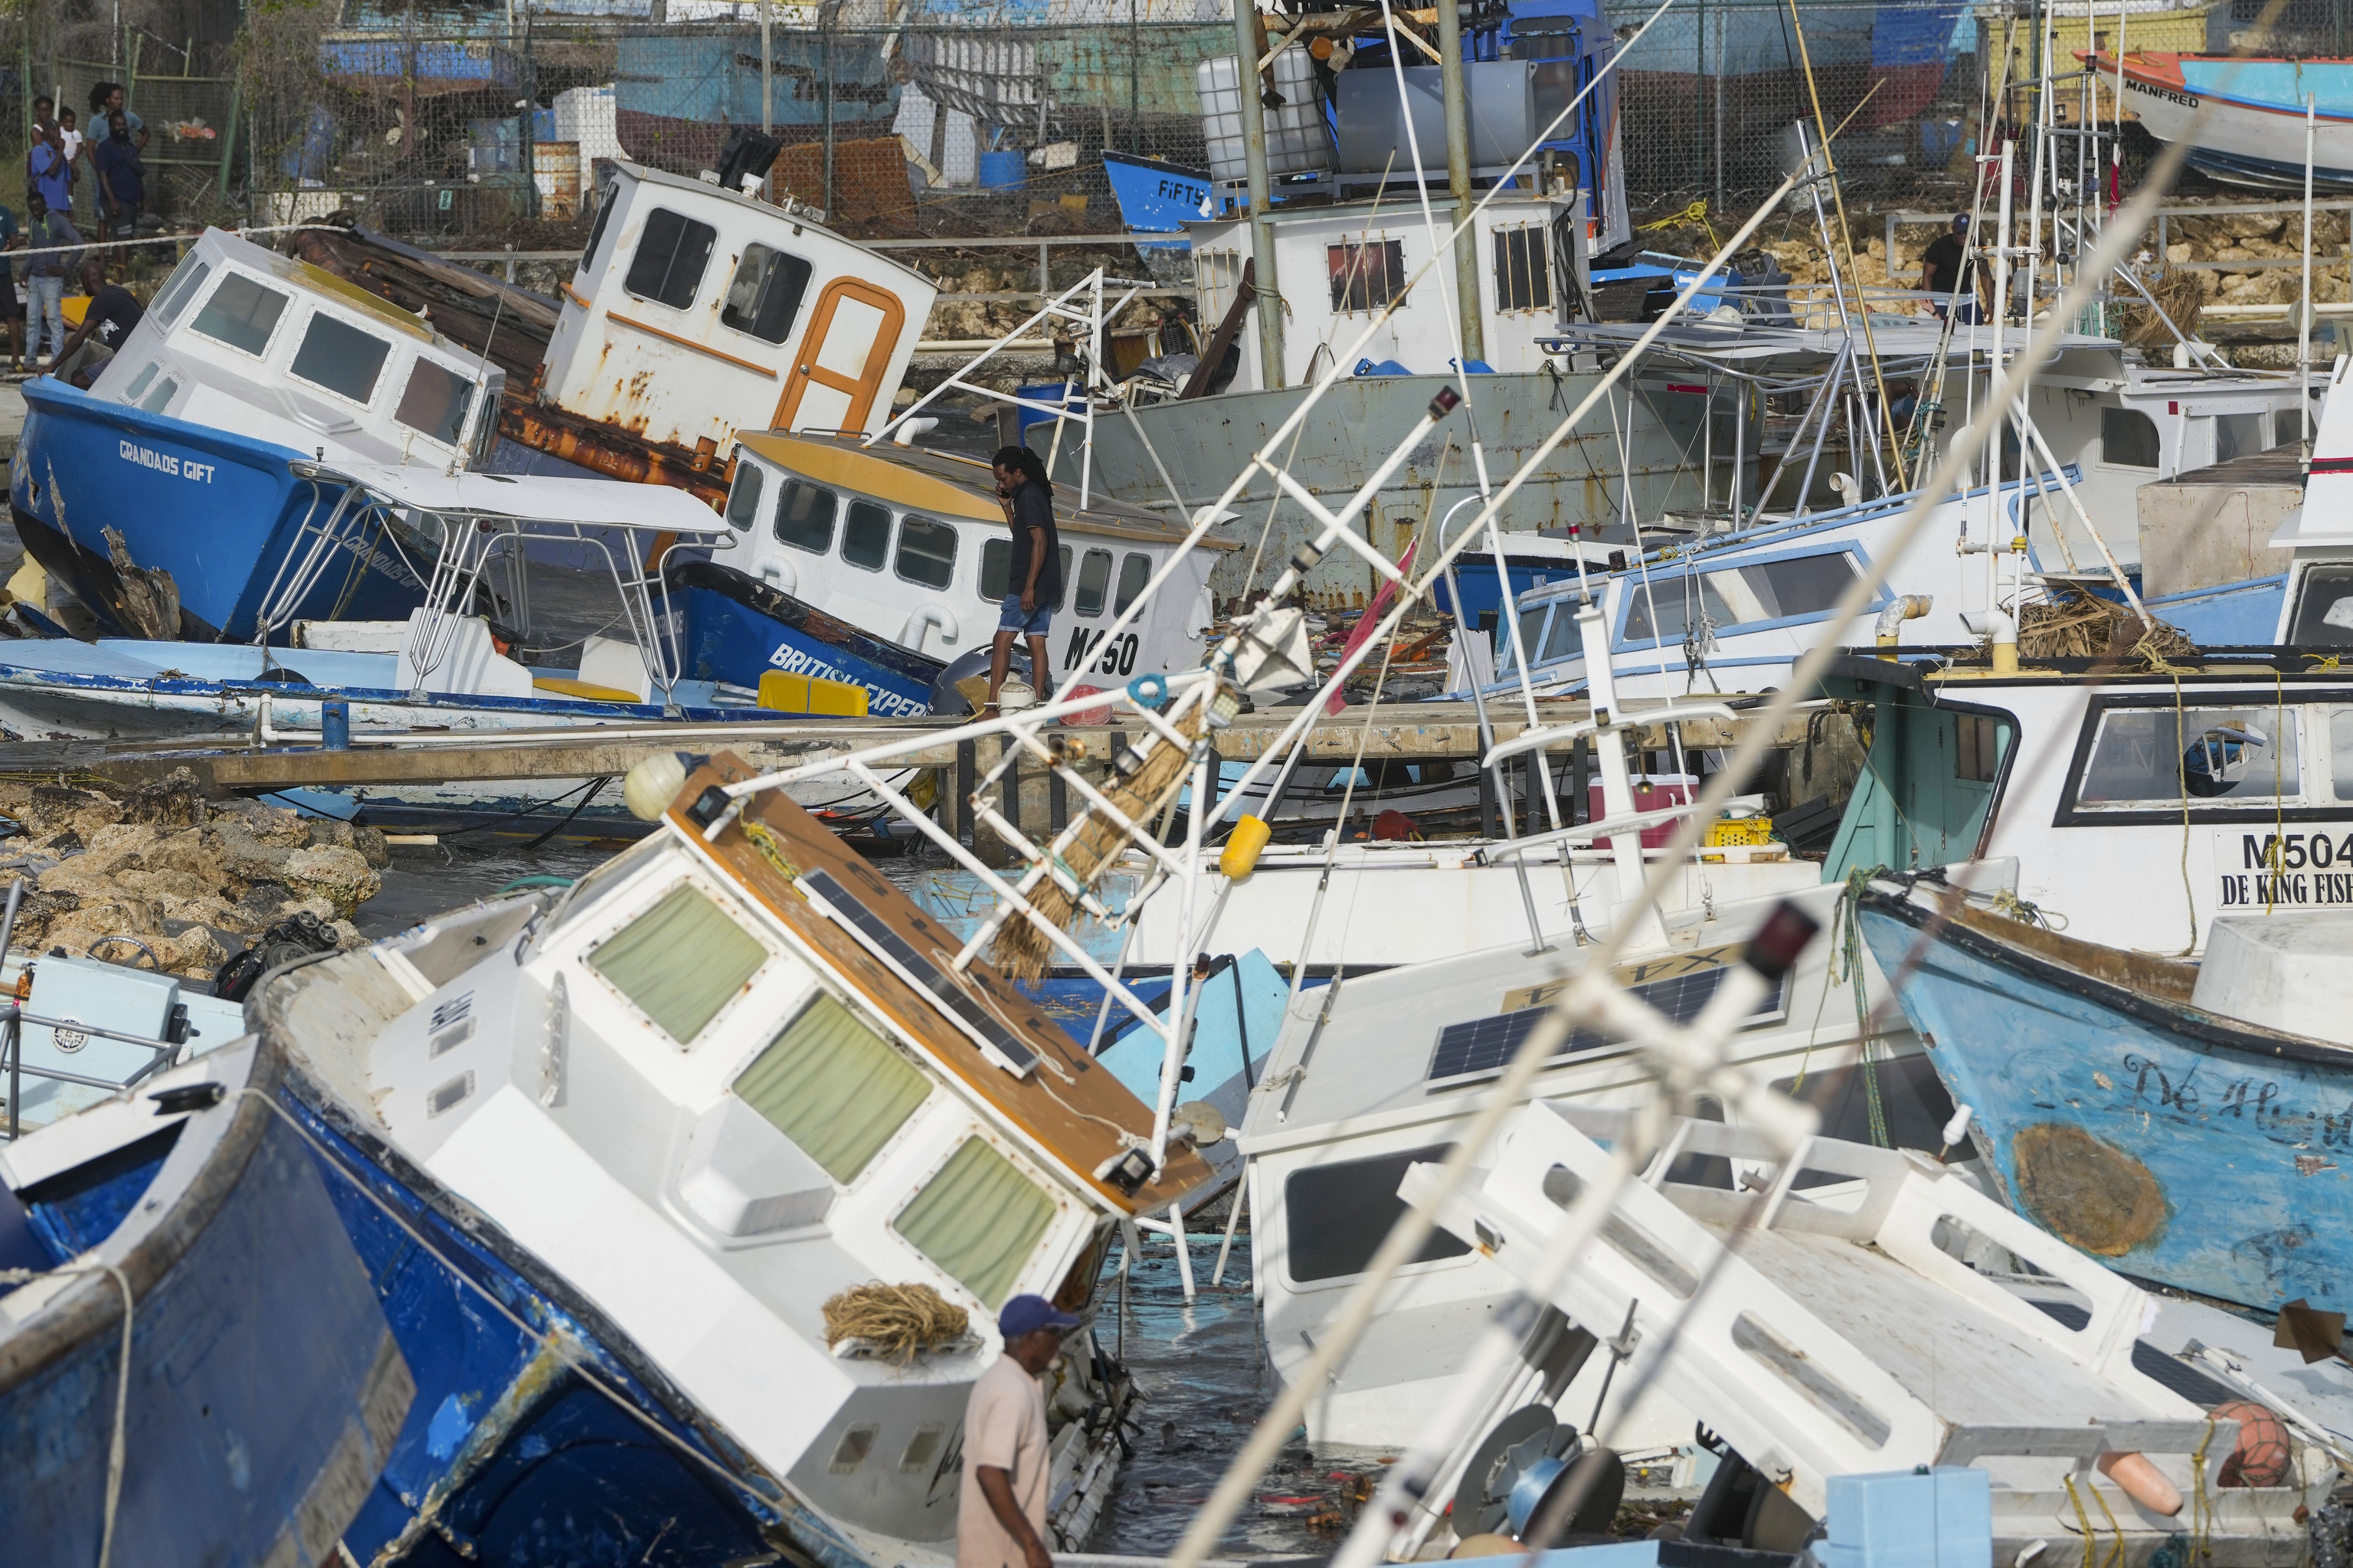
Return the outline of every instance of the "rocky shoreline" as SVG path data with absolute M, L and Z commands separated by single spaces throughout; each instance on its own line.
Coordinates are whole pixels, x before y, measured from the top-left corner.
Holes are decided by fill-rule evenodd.
M 208 800 L 185 768 L 153 785 L 120 789 L 0 779 L 0 810 L 21 832 L 0 843 L 0 876 L 27 880 L 11 943 L 21 949 L 82 956 L 100 943 L 97 957 L 138 965 L 142 947 L 165 972 L 209 980 L 226 959 L 277 922 L 304 911 L 329 924 L 346 948 L 364 943 L 351 917 L 378 889 L 390 854 L 382 832 L 250 800 Z

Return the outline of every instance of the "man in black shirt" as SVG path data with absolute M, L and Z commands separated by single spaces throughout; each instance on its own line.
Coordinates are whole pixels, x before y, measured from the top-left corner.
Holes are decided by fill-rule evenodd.
M 1966 238 L 1970 225 L 1968 215 L 1955 215 L 1949 231 L 1932 241 L 1924 253 L 1920 289 L 1931 294 L 1946 296 L 1942 302 L 1931 301 L 1936 317 L 1944 320 L 1960 284 L 1967 250 Z M 1963 323 L 1975 320 L 1975 313 L 1964 301 Z
M 96 257 L 85 255 L 79 275 L 90 302 L 81 323 L 69 337 L 55 373 L 77 387 L 86 390 L 141 320 L 144 311 L 135 297 L 121 286 L 106 283 L 103 266 Z
M 1041 460 L 1025 446 L 1006 446 L 991 460 L 998 493 L 1012 535 L 1009 577 L 992 650 L 987 705 L 983 716 L 996 716 L 997 694 L 1007 677 L 1016 637 L 1026 636 L 1031 657 L 1031 681 L 1042 699 L 1050 689 L 1051 668 L 1048 638 L 1053 607 L 1060 597 L 1060 547 L 1051 502 L 1052 490 Z

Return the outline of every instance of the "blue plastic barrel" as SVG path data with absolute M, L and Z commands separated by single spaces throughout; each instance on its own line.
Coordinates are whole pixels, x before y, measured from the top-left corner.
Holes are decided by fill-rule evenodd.
M 1027 157 L 1019 149 L 979 153 L 977 162 L 977 178 L 979 185 L 985 188 L 1008 188 L 1026 185 Z
M 321 725 L 323 748 L 334 750 L 348 750 L 350 744 L 350 717 L 348 702 L 341 700 L 331 700 L 321 703 Z

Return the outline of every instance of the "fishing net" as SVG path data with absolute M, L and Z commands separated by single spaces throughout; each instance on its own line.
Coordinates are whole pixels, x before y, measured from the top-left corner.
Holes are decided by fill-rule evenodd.
M 889 1285 L 871 1280 L 841 1292 L 825 1301 L 821 1308 L 828 1349 L 852 1338 L 868 1343 L 899 1364 L 908 1364 L 918 1352 L 949 1345 L 970 1332 L 968 1313 L 948 1302 L 929 1285 Z
M 1184 786 L 1190 751 L 1154 733 L 1140 743 L 1141 759 L 1133 769 L 1123 772 L 1115 757 L 1111 785 L 1103 791 L 1106 799 L 1127 821 L 1148 825 Z M 1104 867 L 1119 855 L 1128 842 L 1125 829 L 1092 806 L 1057 862 L 1082 886 L 1091 889 Z M 1008 920 L 992 944 L 991 959 L 1008 976 L 1025 983 L 1042 979 L 1054 948 L 1050 938 L 1029 919 Z M 1031 892 L 1030 900 L 1039 916 L 1059 928 L 1068 928 L 1078 902 L 1058 880 L 1045 879 Z M 1197 707 L 1174 721 L 1179 733 L 1197 739 L 1207 724 L 1207 710 Z
M 2196 656 L 2198 646 L 2178 629 L 2151 618 L 2144 633 L 2136 637 L 2133 614 L 2127 606 L 2068 585 L 2052 585 L 2048 599 L 2022 605 L 2019 611 L 2018 648 L 2022 659 L 2099 658 L 2116 649 L 2121 632 L 2124 652 L 2149 662 Z

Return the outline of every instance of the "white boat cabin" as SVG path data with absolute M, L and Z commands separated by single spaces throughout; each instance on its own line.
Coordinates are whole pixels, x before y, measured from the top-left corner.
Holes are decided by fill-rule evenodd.
M 1323 373 L 1335 355 L 1348 355 L 1345 375 L 1360 361 L 1398 366 L 1413 375 L 1450 374 L 1454 315 L 1451 255 L 1410 290 L 1408 283 L 1431 258 L 1430 235 L 1417 200 L 1393 198 L 1304 208 L 1274 207 L 1271 215 L 1278 283 L 1286 305 L 1283 323 L 1283 383 L 1299 387 Z M 1495 197 L 1475 221 L 1485 365 L 1501 373 L 1539 371 L 1547 356 L 1543 342 L 1556 333 L 1565 302 L 1559 274 L 1577 266 L 1577 233 L 1585 219 L 1581 192 L 1553 196 L 1505 193 Z M 1189 222 L 1203 332 L 1213 332 L 1229 308 L 1252 250 L 1249 219 L 1242 217 Z M 1243 350 L 1230 391 L 1263 390 L 1257 344 L 1257 308 L 1252 306 L 1241 337 Z M 1366 323 L 1395 300 L 1399 307 L 1363 347 L 1349 351 Z M 1451 198 L 1432 197 L 1430 207 L 1436 223 L 1451 230 L 1457 210 Z M 1271 286 L 1256 280 L 1262 300 Z
M 224 230 L 209 229 L 200 236 L 90 387 L 92 396 L 337 462 L 454 468 L 479 461 L 494 440 L 504 375 L 480 355 L 438 335 L 427 321 L 309 262 L 278 254 Z
M 882 424 L 938 291 L 931 280 L 812 223 L 807 215 L 699 181 L 623 162 L 617 164 L 546 352 L 540 380 L 540 398 L 580 418 L 632 430 L 649 443 L 722 454 L 740 428 L 872 431 Z
M 935 658 L 950 659 L 989 645 L 1010 580 L 1011 538 L 987 463 L 934 450 L 892 449 L 885 458 L 849 438 L 767 434 L 741 438 L 725 513 L 744 544 L 723 563 L 873 635 Z M 1240 546 L 1212 537 L 1203 540 L 1113 645 L 1104 636 L 1180 544 L 1186 531 L 1150 513 L 1099 496 L 1086 510 L 1074 507 L 1075 488 L 1064 485 L 1055 492 L 1063 589 L 1050 639 L 1059 675 L 1087 665 L 1105 686 L 1149 673 L 1166 673 L 1198 665 L 1214 614 L 1207 579 L 1217 556 Z
M 953 974 L 937 932 L 898 891 L 798 809 L 771 794 L 712 843 L 683 816 L 585 877 L 551 907 L 513 900 L 474 906 L 276 981 L 260 1001 L 268 1031 L 350 1118 L 411 1164 L 418 1190 L 444 1189 L 599 1307 L 607 1340 L 626 1340 L 847 1548 L 824 1560 L 942 1568 L 953 1561 L 961 1422 L 974 1379 L 997 1359 L 997 1310 L 1022 1291 L 1087 1302 L 1119 1220 L 1187 1196 L 1209 1172 L 1187 1145 L 1134 1194 L 1100 1176 L 1152 1128 L 1153 1114 L 983 961 Z M 926 1287 L 967 1316 L 969 1330 L 893 1359 L 874 1344 L 828 1333 L 826 1300 L 869 1280 Z M 1106 1491 L 1117 1436 L 1099 1420 L 1066 1428 L 1054 1446 L 1056 1498 Z M 1080 1338 L 1047 1380 L 1058 1425 L 1088 1410 L 1093 1359 Z M 749 771 L 725 756 L 691 779 L 677 803 Z

